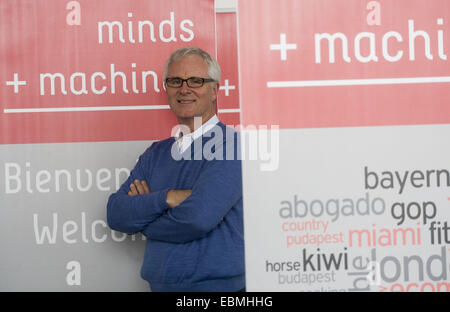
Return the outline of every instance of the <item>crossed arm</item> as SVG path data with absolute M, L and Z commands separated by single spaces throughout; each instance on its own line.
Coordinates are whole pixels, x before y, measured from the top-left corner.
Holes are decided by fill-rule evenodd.
M 166 201 L 167 205 L 171 208 L 173 208 L 181 204 L 185 199 L 191 195 L 192 191 L 188 189 L 186 190 L 170 190 L 167 192 Z M 141 181 L 137 179 L 132 183 L 130 185 L 130 190 L 128 193 L 129 196 L 133 196 L 146 194 L 150 194 L 150 189 L 148 185 L 145 180 Z
M 107 217 L 109 226 L 115 230 L 130 234 L 141 232 L 149 239 L 178 243 L 188 242 L 203 237 L 220 224 L 230 210 L 242 197 L 241 168 L 239 161 L 215 161 L 207 164 L 191 189 L 182 190 L 164 189 L 152 191 L 145 180 L 140 163 L 132 173 L 127 183 L 123 185 L 119 191 L 111 195 L 108 201 Z

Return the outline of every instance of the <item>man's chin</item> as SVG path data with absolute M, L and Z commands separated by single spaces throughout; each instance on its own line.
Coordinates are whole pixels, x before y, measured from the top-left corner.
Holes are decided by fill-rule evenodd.
M 178 114 L 176 115 L 178 119 L 180 122 L 185 121 L 189 121 L 194 120 L 195 116 L 195 114 Z
M 175 110 L 172 106 L 172 111 L 177 117 L 178 118 L 194 118 L 195 114 L 195 113 L 193 110 L 180 108 L 181 107 L 176 107 Z
M 196 116 L 195 115 L 194 113 L 178 113 L 180 114 L 176 114 L 178 118 L 191 119 L 192 119 Z

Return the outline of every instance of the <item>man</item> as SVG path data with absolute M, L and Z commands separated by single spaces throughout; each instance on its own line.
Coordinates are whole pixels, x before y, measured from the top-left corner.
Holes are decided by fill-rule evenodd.
M 140 276 L 149 282 L 152 291 L 239 291 L 245 288 L 241 162 L 237 156 L 238 148 L 237 134 L 233 131 L 230 139 L 230 128 L 218 121 L 215 110 L 220 78 L 220 67 L 210 55 L 198 48 L 191 47 L 177 50 L 170 57 L 166 64 L 163 76 L 169 104 L 179 123 L 180 128 L 176 136 L 152 144 L 140 157 L 129 178 L 116 193 L 110 196 L 107 207 L 108 224 L 112 229 L 130 234 L 141 232 L 148 238 Z

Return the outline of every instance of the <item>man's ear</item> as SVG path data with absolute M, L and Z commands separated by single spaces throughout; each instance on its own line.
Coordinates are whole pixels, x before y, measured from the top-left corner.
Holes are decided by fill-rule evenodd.
M 219 82 L 216 82 L 213 88 L 213 90 L 215 97 L 214 102 L 216 102 L 218 96 L 219 88 Z
M 214 106 L 214 110 L 216 115 L 218 115 L 218 108 L 217 101 L 219 89 L 219 84 L 218 82 L 211 88 L 213 88 L 213 92 L 215 96 L 212 102 Z

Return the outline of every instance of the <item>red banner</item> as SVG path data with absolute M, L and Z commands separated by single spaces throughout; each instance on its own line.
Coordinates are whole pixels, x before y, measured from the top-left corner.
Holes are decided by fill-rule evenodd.
M 238 59 L 237 38 L 236 13 L 216 13 L 217 47 L 217 56 L 222 72 L 218 101 L 218 112 L 220 120 L 226 124 L 231 125 L 236 125 L 240 124 L 239 88 L 238 79 Z
M 135 0 L 127 2 L 125 7 L 122 0 L 92 1 L 87 0 L 71 1 L 49 0 L 44 1 L 16 0 L 3 0 L 0 7 L 0 144 L 99 141 L 149 140 L 167 137 L 176 121 L 168 106 L 162 82 L 162 76 L 164 63 L 172 51 L 183 46 L 199 46 L 214 55 L 215 48 L 214 1 L 197 1 L 195 5 L 189 2 L 172 0 L 162 1 Z
M 243 124 L 278 124 L 283 128 L 433 124 L 450 123 L 450 107 L 447 102 L 450 97 L 450 42 L 449 38 L 450 8 L 447 0 L 423 1 L 419 0 L 373 1 L 287 0 L 281 1 L 257 0 L 239 1 L 240 68 L 242 119 Z

